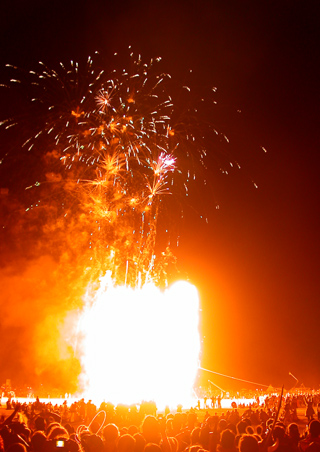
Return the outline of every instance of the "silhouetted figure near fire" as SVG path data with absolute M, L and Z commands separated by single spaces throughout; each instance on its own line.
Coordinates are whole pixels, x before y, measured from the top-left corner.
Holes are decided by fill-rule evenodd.
M 105 426 L 102 431 L 102 436 L 104 441 L 105 449 L 106 452 L 116 452 L 117 448 L 117 444 L 120 434 L 119 429 L 115 424 L 111 423 Z
M 82 452 L 104 452 L 104 445 L 102 440 L 100 436 L 93 434 L 88 431 L 85 431 L 81 433 L 81 440 Z
M 240 439 L 239 446 L 239 452 L 259 452 L 259 444 L 257 439 L 255 436 L 251 435 L 244 434 Z
M 145 417 L 145 418 L 142 425 L 142 435 L 143 435 L 145 439 L 147 444 L 150 443 L 160 444 L 161 438 L 160 425 L 158 421 L 154 416 L 150 415 L 149 415 Z
M 305 400 L 306 404 L 306 416 L 308 420 L 308 423 L 310 423 L 313 418 L 314 414 L 313 402 L 313 398 L 311 396 L 310 398 Z
M 301 440 L 299 444 L 299 448 L 301 452 L 306 452 L 307 448 L 313 443 L 314 443 L 320 446 L 320 422 L 317 420 L 313 420 L 310 422 L 309 429 L 309 433 L 305 439 Z
M 220 442 L 217 447 L 217 452 L 236 452 L 238 451 L 235 444 L 235 434 L 232 430 L 228 429 L 221 431 L 220 440 Z
M 286 435 L 285 428 L 281 425 L 276 425 L 273 431 L 272 437 L 273 435 L 274 446 L 271 446 L 272 450 L 276 450 L 278 452 L 293 452 L 293 449 L 289 440 L 288 436 Z
M 171 452 L 171 447 L 168 440 L 166 432 L 166 426 L 165 422 L 159 422 L 153 415 L 149 415 L 145 417 L 145 418 L 142 424 L 141 430 L 142 434 L 146 441 L 146 445 L 144 451 L 154 452 L 158 451 L 156 446 L 160 447 L 161 446 L 160 450 L 163 452 Z M 153 449 L 152 444 L 154 447 Z
M 142 434 L 140 432 L 133 434 L 135 441 L 135 443 L 134 452 L 143 452 L 144 448 L 146 444 L 146 441 Z
M 135 439 L 132 435 L 128 434 L 124 434 L 120 436 L 118 440 L 117 451 L 120 452 L 134 452 L 136 440 Z
M 31 442 L 30 442 L 33 452 L 43 452 L 44 448 L 45 450 L 46 442 L 46 437 L 44 431 L 39 430 L 35 432 L 34 432 L 31 438 Z
M 301 439 L 298 425 L 295 423 L 290 423 L 287 429 L 287 433 L 289 440 L 289 441 L 294 452 L 298 452 L 299 450 L 299 443 Z
M 86 405 L 86 425 L 88 425 L 92 419 L 93 419 L 97 412 L 96 406 L 93 404 L 91 400 L 89 400 Z

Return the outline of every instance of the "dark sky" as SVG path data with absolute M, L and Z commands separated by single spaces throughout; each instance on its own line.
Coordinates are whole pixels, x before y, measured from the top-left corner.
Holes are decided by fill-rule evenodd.
M 319 338 L 319 174 L 319 9 L 316 1 L 201 1 L 152 1 L 112 2 L 105 0 L 51 2 L 10 0 L 2 2 L 0 18 L 0 62 L 31 66 L 39 60 L 55 62 L 81 58 L 97 50 L 108 53 L 124 50 L 130 45 L 145 58 L 162 55 L 169 72 L 181 77 L 192 68 L 200 86 L 217 86 L 221 115 L 215 120 L 230 139 L 231 154 L 241 163 L 241 171 L 212 180 L 212 188 L 200 195 L 208 208 L 209 225 L 205 225 L 196 219 L 186 226 L 181 242 L 180 259 L 200 292 L 202 301 L 203 367 L 221 373 L 265 384 L 290 388 L 295 382 L 288 372 L 296 376 L 300 383 L 318 388 L 320 383 Z M 208 374 L 207 378 L 226 388 L 232 381 Z

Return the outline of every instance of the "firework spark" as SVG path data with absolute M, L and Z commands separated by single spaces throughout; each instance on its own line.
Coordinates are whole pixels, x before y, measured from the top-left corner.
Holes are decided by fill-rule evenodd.
M 99 109 L 99 111 L 104 112 L 106 112 L 109 106 L 110 108 L 111 106 L 112 91 L 110 92 L 109 92 L 103 89 L 100 89 L 95 97 L 95 99 Z

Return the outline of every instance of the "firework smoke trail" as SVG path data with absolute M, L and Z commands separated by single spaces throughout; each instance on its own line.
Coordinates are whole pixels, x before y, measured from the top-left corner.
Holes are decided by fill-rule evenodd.
M 90 56 L 85 65 L 72 62 L 67 66 L 61 63 L 57 71 L 40 62 L 38 71 L 24 72 L 12 66 L 7 67 L 13 73 L 7 87 L 16 89 L 29 100 L 26 112 L 3 121 L 2 128 L 11 129 L 24 123 L 24 114 L 33 119 L 27 130 L 29 134 L 22 146 L 26 153 L 35 157 L 43 175 L 26 187 L 42 200 L 27 207 L 30 212 L 40 205 L 45 205 L 44 233 L 63 238 L 64 245 L 69 236 L 68 246 L 76 253 L 87 247 L 92 260 L 99 263 L 101 272 L 111 268 L 116 282 L 134 285 L 157 277 L 161 272 L 161 263 L 171 256 L 169 248 L 158 257 L 155 252 L 158 225 L 165 210 L 165 199 L 172 193 L 180 199 L 187 194 L 189 181 L 195 178 L 195 159 L 204 167 L 206 149 L 203 143 L 202 130 L 198 127 L 197 108 L 187 108 L 182 115 L 169 94 L 170 75 L 156 71 L 161 58 L 153 59 L 146 65 L 139 57 L 136 61 L 131 53 L 130 58 L 130 70 L 114 70 L 109 74 L 96 68 Z M 188 94 L 189 88 L 184 85 L 183 90 Z

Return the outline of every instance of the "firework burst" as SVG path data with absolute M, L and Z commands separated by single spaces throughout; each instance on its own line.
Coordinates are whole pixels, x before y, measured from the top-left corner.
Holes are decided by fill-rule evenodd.
M 84 65 L 72 62 L 67 66 L 61 63 L 56 71 L 39 62 L 38 70 L 26 72 L 12 66 L 7 66 L 12 75 L 5 87 L 17 90 L 27 108 L 19 114 L 2 122 L 2 127 L 6 129 L 21 127 L 27 116 L 28 122 L 22 142 L 22 149 L 38 161 L 34 166 L 41 172 L 35 181 L 28 185 L 39 199 L 43 199 L 41 206 L 49 206 L 45 230 L 56 233 L 64 231 L 65 237 L 77 238 L 77 248 L 89 249 L 90 259 L 101 263 L 105 270 L 111 268 L 115 282 L 134 284 L 165 276 L 166 256 L 172 256 L 169 247 L 156 252 L 156 233 L 166 210 L 166 200 L 169 194 L 174 194 L 179 203 L 188 192 L 189 181 L 195 178 L 197 166 L 205 167 L 206 148 L 197 108 L 188 106 L 183 109 L 174 103 L 170 90 L 171 76 L 158 70 L 160 58 L 151 60 L 147 65 L 139 56 L 137 60 L 130 54 L 130 70 L 114 70 L 109 73 L 98 69 L 90 56 Z M 172 244 L 172 236 L 167 231 L 166 245 Z M 181 89 L 189 96 L 190 90 L 185 86 Z M 28 210 L 36 210 L 33 202 Z

